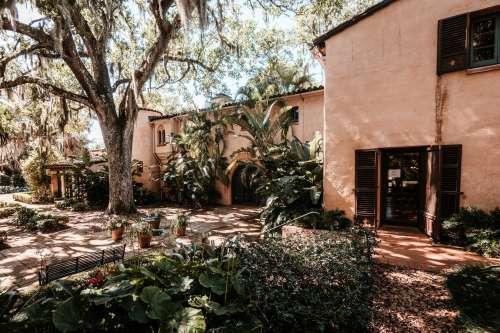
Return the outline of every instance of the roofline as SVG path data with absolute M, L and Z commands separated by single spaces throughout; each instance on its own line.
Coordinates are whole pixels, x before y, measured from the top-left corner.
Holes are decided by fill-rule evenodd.
M 304 95 L 316 94 L 324 91 L 324 87 L 325 86 L 321 85 L 310 88 L 305 89 L 291 93 L 285 94 L 274 95 L 269 97 L 269 99 L 285 98 Z M 165 115 L 159 116 L 149 116 L 149 121 L 152 122 L 159 120 L 171 119 L 174 118 L 187 115 L 189 113 L 195 111 L 207 112 L 215 110 L 217 108 L 202 108 L 204 109 L 186 111 L 184 112 L 180 112 L 176 114 Z M 226 109 L 233 108 L 241 104 L 241 102 L 235 102 L 229 103 L 221 106 L 220 109 Z
M 384 0 L 370 7 L 363 12 L 340 24 L 325 33 L 314 40 L 313 43 L 314 46 L 318 46 L 322 44 L 327 40 L 332 37 L 342 32 L 352 26 L 390 5 L 399 0 Z

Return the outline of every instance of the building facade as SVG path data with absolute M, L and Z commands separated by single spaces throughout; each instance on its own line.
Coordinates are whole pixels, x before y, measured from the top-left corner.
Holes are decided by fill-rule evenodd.
M 324 149 L 325 153 L 324 202 L 327 209 L 342 208 L 351 217 L 369 220 L 379 225 L 390 224 L 417 225 L 430 236 L 438 237 L 441 218 L 448 216 L 462 206 L 474 206 L 487 210 L 493 209 L 500 204 L 500 109 L 500 0 L 385 0 L 315 40 L 314 44 L 325 69 Z
M 173 115 L 162 115 L 157 111 L 140 111 L 135 127 L 132 156 L 136 160 L 142 162 L 142 174 L 134 179 L 145 187 L 145 188 L 161 197 L 162 189 L 161 175 L 163 165 L 174 151 L 171 142 L 171 138 L 182 131 L 184 123 L 187 119 L 187 114 Z M 323 95 L 323 87 L 314 87 L 309 89 L 300 90 L 290 94 L 275 97 L 284 101 L 287 106 L 295 108 L 296 119 L 291 126 L 291 134 L 303 141 L 308 141 L 314 137 L 315 132 L 323 132 L 323 111 L 324 106 Z M 241 133 L 241 129 L 236 125 L 232 126 L 231 133 L 225 137 L 225 156 L 229 159 L 234 152 L 248 145 L 247 139 L 233 135 Z M 233 192 L 234 188 L 233 177 L 238 170 L 229 170 L 229 183 L 225 185 L 219 182 L 217 186 L 220 196 L 219 204 L 226 205 L 231 205 L 235 202 Z M 232 105 L 222 107 L 222 112 L 233 112 L 237 106 Z

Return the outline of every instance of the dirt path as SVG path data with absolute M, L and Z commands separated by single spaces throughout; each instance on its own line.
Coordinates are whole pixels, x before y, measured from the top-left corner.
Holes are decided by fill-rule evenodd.
M 441 274 L 387 265 L 376 265 L 375 272 L 375 278 L 374 299 L 372 307 L 373 315 L 371 332 L 384 333 L 442 333 L 464 332 L 457 321 L 459 312 L 453 303 L 449 292 L 445 286 L 446 277 Z

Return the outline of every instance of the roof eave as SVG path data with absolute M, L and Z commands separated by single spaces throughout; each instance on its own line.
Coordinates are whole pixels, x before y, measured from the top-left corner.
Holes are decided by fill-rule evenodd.
M 372 15 L 383 9 L 398 0 L 384 0 L 370 7 L 360 14 L 357 15 L 335 27 L 317 38 L 313 42 L 313 46 L 319 46 L 324 43 L 330 38 L 340 33 L 359 22 Z

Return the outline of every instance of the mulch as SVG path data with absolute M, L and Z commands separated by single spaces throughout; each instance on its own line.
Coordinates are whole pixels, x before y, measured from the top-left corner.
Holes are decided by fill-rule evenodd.
M 382 333 L 411 332 L 425 333 L 430 332 L 464 332 L 458 322 L 459 312 L 451 299 L 451 296 L 445 285 L 446 275 L 387 265 L 377 264 L 375 268 L 374 295 L 372 306 L 373 316 L 371 322 L 370 332 Z

